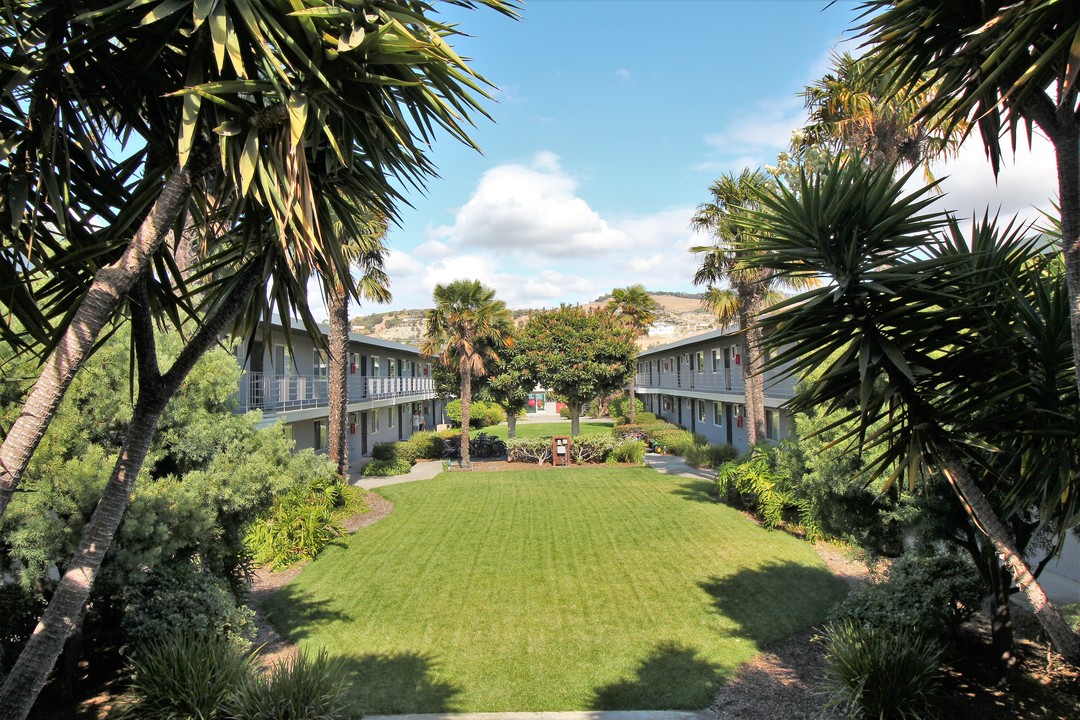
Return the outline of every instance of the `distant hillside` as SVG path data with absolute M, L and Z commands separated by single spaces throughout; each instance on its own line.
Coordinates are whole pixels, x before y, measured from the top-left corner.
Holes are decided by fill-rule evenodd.
M 658 292 L 649 294 L 662 306 L 662 313 L 647 337 L 641 339 L 638 344 L 643 348 L 668 343 L 686 337 L 710 331 L 719 327 L 712 314 L 701 309 L 700 303 L 701 295 L 677 292 Z M 410 345 L 419 345 L 424 335 L 424 308 L 367 314 L 351 319 L 351 329 L 355 332 Z M 584 307 L 599 307 L 605 305 L 610 293 L 590 303 L 585 303 Z M 530 311 L 526 309 L 511 310 L 514 320 L 519 321 L 526 317 Z

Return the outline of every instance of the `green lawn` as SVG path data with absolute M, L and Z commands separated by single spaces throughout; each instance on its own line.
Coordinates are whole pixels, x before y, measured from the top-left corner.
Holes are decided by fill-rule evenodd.
M 842 585 L 826 571 L 811 547 L 785 534 L 758 528 L 732 509 L 709 501 L 706 482 L 664 475 L 648 468 L 568 468 L 506 472 L 446 473 L 430 481 L 386 487 L 379 491 L 396 505 L 391 515 L 330 548 L 271 600 L 268 610 L 275 625 L 310 651 L 322 647 L 342 659 L 349 674 L 352 707 L 359 713 L 604 709 L 699 709 L 708 706 L 716 687 L 761 646 L 821 621 L 829 606 L 843 595 Z
M 516 429 L 516 437 L 523 438 L 552 437 L 556 435 L 568 435 L 570 431 L 570 422 L 538 423 L 532 423 L 525 421 L 518 421 Z M 580 423 L 580 431 L 581 435 L 600 434 L 610 434 L 613 426 L 613 422 L 597 420 L 587 421 L 583 419 Z M 471 431 L 470 436 L 474 437 L 481 432 L 506 440 L 508 431 L 507 425 L 503 423 L 496 426 L 484 428 L 480 430 Z

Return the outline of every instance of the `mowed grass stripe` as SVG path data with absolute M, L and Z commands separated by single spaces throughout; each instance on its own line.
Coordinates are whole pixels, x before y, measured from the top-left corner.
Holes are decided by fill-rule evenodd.
M 640 469 L 600 467 L 508 472 L 450 473 L 426 482 L 382 488 L 396 507 L 389 517 L 352 535 L 342 546 L 331 548 L 271 601 L 273 622 L 307 649 L 325 648 L 347 664 L 354 710 L 359 713 L 605 709 L 695 709 L 707 706 L 716 687 L 762 645 L 820 621 L 829 606 L 843 594 L 842 585 L 826 572 L 811 547 L 781 533 L 762 530 L 729 508 L 708 501 L 705 483 Z

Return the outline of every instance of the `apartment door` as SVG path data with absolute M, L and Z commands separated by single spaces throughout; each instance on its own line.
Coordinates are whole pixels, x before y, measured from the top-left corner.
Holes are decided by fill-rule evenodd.
M 725 414 L 724 423 L 726 430 L 726 440 L 728 444 L 733 444 L 733 424 L 734 420 L 732 403 L 724 403 L 724 412 Z
M 359 359 L 360 386 L 360 399 L 366 399 L 368 395 L 367 379 L 368 373 L 368 358 L 365 354 L 360 354 Z
M 368 452 L 368 412 L 360 412 L 361 454 L 363 456 L 367 456 Z
M 731 388 L 731 374 L 732 352 L 732 347 L 725 347 L 723 350 L 724 385 L 725 389 L 730 390 Z
M 403 440 L 404 438 L 405 423 L 403 421 L 403 414 L 404 406 L 399 404 L 396 408 L 398 423 L 398 428 L 399 440 Z

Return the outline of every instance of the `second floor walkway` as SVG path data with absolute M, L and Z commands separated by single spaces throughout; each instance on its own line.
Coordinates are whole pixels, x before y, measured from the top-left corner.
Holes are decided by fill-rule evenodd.
M 241 413 L 258 409 L 268 415 L 297 410 L 328 407 L 328 378 L 324 375 L 277 375 L 268 373 L 246 372 L 241 380 L 239 396 Z M 429 377 L 369 377 L 358 375 L 349 375 L 347 379 L 348 404 L 378 401 L 411 402 L 432 398 L 435 392 L 433 379 Z

